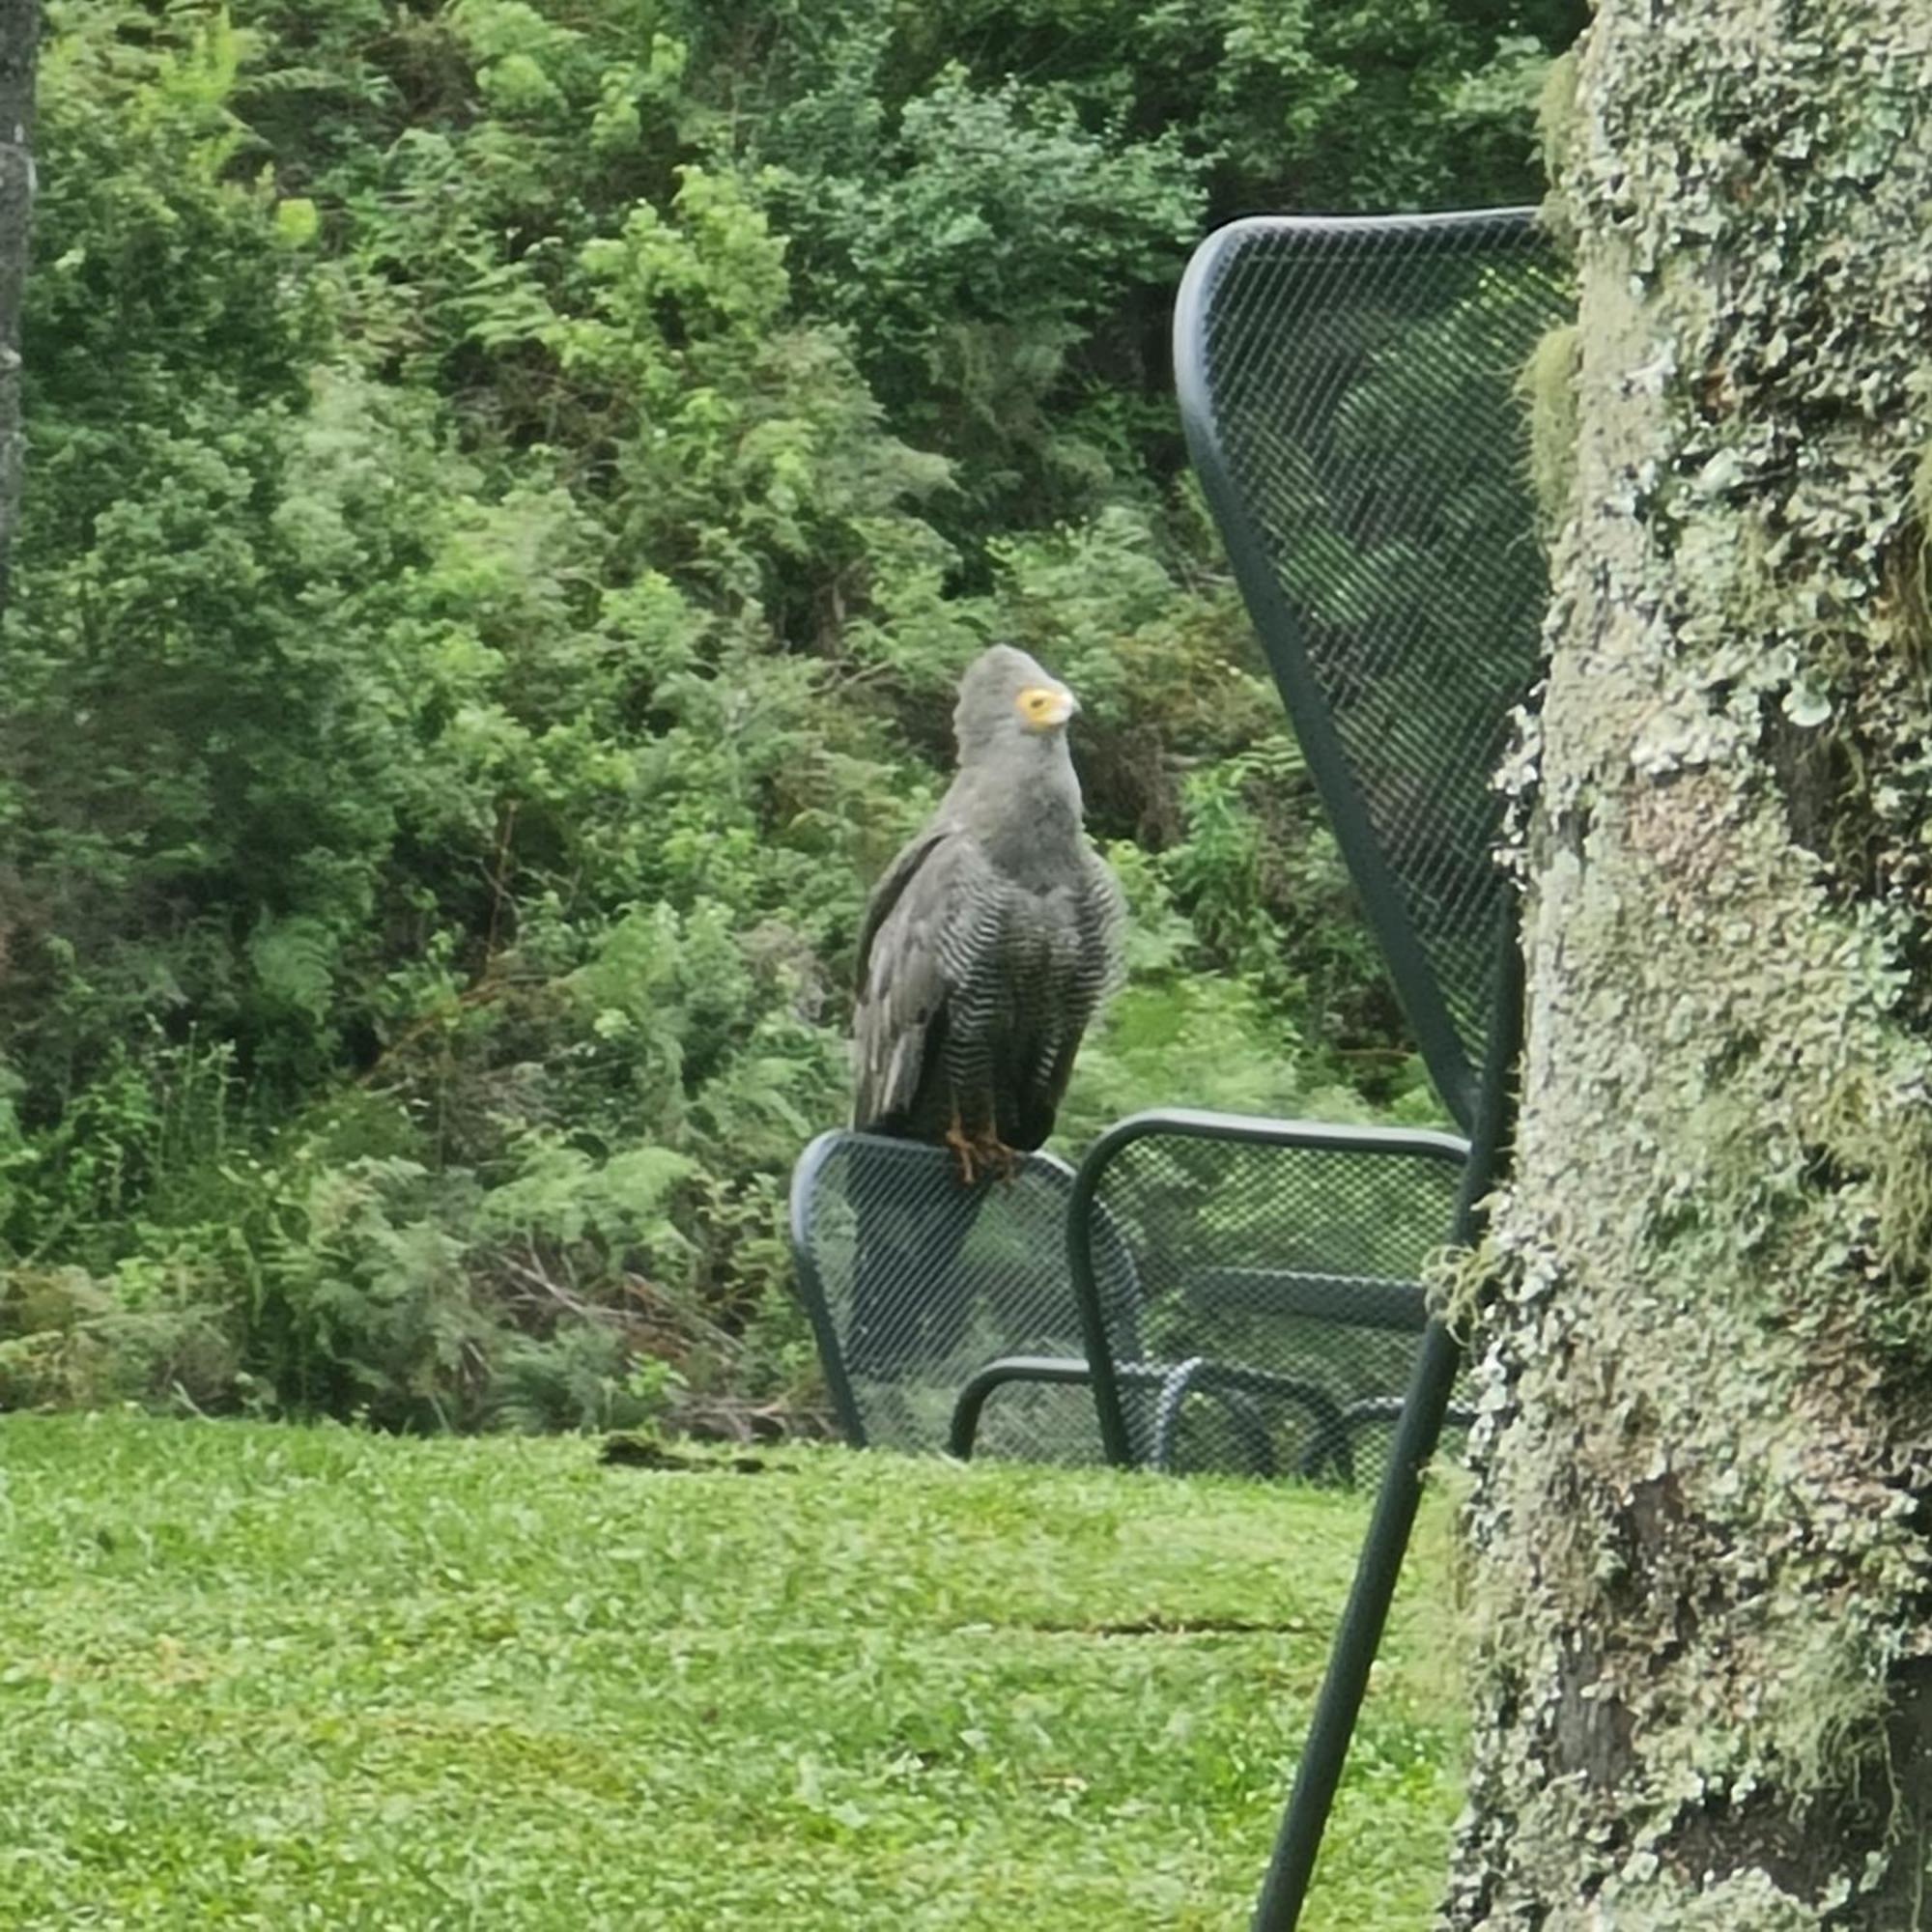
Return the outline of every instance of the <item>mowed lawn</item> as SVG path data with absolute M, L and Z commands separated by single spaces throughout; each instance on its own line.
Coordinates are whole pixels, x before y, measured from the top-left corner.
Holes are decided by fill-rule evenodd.
M 914 1462 L 827 1448 L 760 1454 L 758 1472 L 608 1467 L 582 1439 L 394 1440 L 339 1429 L 18 1415 L 0 1419 L 0 1926 L 603 1927 L 689 1932 L 1106 1932 L 1244 1927 L 1366 1516 L 1360 1498 L 1228 1483 Z M 1411 1564 L 1305 1921 L 1307 1932 L 1402 1932 L 1428 1922 L 1455 1809 L 1462 1745 L 1439 1510 Z

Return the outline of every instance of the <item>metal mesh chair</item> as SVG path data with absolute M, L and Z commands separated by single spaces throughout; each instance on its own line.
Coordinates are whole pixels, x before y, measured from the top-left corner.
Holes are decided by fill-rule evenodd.
M 1159 1110 L 1121 1122 L 1094 1144 L 1077 1173 L 1069 1211 L 1069 1258 L 1081 1301 L 1100 1318 L 1088 1338 L 1102 1435 L 1114 1459 L 1182 1471 L 1212 1469 L 1342 1481 L 1375 1480 L 1383 1464 L 1427 1320 L 1422 1266 L 1450 1238 L 1467 1144 L 1450 1135 Z M 1138 1290 L 1131 1333 L 1120 1328 L 1121 1302 L 1094 1292 L 1094 1228 L 1130 1252 Z
M 1511 893 L 1491 856 L 1501 810 L 1489 781 L 1537 671 L 1547 584 L 1528 495 L 1525 433 L 1511 390 L 1539 335 L 1573 310 L 1565 280 L 1528 209 L 1419 216 L 1267 218 L 1232 223 L 1198 249 L 1179 290 L 1175 326 L 1176 384 L 1191 457 L 1342 850 L 1437 1090 L 1473 1143 L 1455 1214 L 1455 1240 L 1472 1242 L 1507 1140 L 1520 1002 Z M 1434 1321 L 1425 1330 L 1376 1509 L 1255 1920 L 1256 1932 L 1288 1932 L 1296 1922 L 1417 1504 L 1420 1471 L 1434 1450 L 1460 1361 L 1455 1340 Z
M 1529 500 L 1525 440 L 1511 390 L 1537 337 L 1571 308 L 1564 279 L 1527 210 L 1382 218 L 1256 218 L 1222 228 L 1197 251 L 1181 288 L 1176 322 L 1177 383 L 1191 453 L 1276 679 L 1435 1084 L 1460 1125 L 1473 1127 L 1509 914 L 1507 884 L 1492 857 L 1501 809 L 1490 782 L 1506 743 L 1509 715 L 1535 678 L 1548 582 Z
M 791 1237 L 797 1275 L 840 1426 L 849 1441 L 917 1452 L 945 1450 L 1059 1463 L 1095 1463 L 1102 1455 L 1065 1254 L 1065 1220 L 1073 1171 L 1051 1154 L 1027 1155 L 1012 1178 L 962 1188 L 948 1150 L 878 1136 L 835 1130 L 813 1140 L 795 1169 L 791 1198 Z M 1095 1291 L 1121 1331 L 1134 1333 L 1132 1260 L 1102 1218 L 1094 1236 Z

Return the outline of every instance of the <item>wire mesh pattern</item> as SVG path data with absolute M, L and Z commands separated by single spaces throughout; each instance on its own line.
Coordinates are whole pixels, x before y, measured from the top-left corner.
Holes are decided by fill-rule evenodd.
M 801 1159 L 793 1182 L 792 1237 L 799 1277 L 832 1394 L 849 1440 L 915 1452 L 945 1450 L 957 1399 L 978 1372 L 998 1358 L 1025 1355 L 1084 1359 L 1084 1338 L 1066 1266 L 1065 1227 L 1072 1171 L 1049 1154 L 1026 1155 L 1012 1178 L 962 1187 L 950 1151 L 919 1143 L 843 1131 L 820 1135 Z M 988 1399 L 980 1423 L 976 1454 L 1041 1462 L 1094 1463 L 1102 1458 L 1092 1395 L 1086 1385 L 1003 1385 Z M 1115 1322 L 1134 1334 L 1131 1263 L 1102 1221 L 1095 1244 L 1103 1298 Z
M 1489 783 L 1505 748 L 1509 714 L 1535 678 L 1547 581 L 1527 487 L 1526 419 L 1511 391 L 1538 337 L 1573 308 L 1563 278 L 1525 210 L 1438 216 L 1247 219 L 1217 232 L 1193 258 L 1175 324 L 1177 374 L 1191 450 L 1266 652 L 1436 1084 L 1465 1128 L 1495 1005 L 1508 888 L 1492 858 L 1500 806 Z
M 1086 1157 L 1077 1197 L 1131 1252 L 1138 1284 L 1134 1335 L 1122 1334 L 1101 1306 L 1114 1386 L 1132 1460 L 1184 1471 L 1223 1470 L 1370 1485 L 1380 1477 L 1426 1321 L 1423 1266 L 1450 1239 L 1466 1148 L 1452 1136 L 1175 1113 L 1140 1116 L 1112 1129 Z M 1157 1378 L 1131 1373 L 1138 1358 L 1166 1366 Z

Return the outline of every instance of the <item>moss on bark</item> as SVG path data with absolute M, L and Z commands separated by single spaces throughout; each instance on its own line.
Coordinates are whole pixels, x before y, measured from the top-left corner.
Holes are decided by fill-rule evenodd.
M 1920 1923 L 1928 1759 L 1915 1713 L 1932 1639 L 1932 706 L 1897 566 L 1932 399 L 1932 13 L 1918 0 L 1712 0 L 1700 9 L 1604 0 L 1555 151 L 1579 271 L 1576 466 L 1554 560 L 1548 689 L 1518 772 L 1529 1004 L 1518 1167 L 1493 1222 L 1500 1283 L 1485 1315 L 1480 1481 L 1471 1505 L 1480 1705 L 1471 1796 L 1443 1922 L 1452 1927 L 1738 1932 Z

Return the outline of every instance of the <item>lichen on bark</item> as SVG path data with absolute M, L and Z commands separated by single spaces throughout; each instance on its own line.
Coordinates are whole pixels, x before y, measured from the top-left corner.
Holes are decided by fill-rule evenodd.
M 1932 10 L 1921 0 L 1603 0 L 1552 142 L 1577 262 L 1577 446 L 1553 556 L 1548 689 L 1508 782 L 1517 787 L 1529 1000 L 1516 1169 L 1492 1222 L 1496 1274 L 1480 1333 L 1484 1406 L 1468 1521 L 1474 1556 L 1476 1752 L 1444 1925 L 1731 1932 L 1921 1923 L 1932 1762 L 1919 1706 L 1932 1660 L 1932 697 L 1924 657 L 1914 474 L 1932 435 Z

